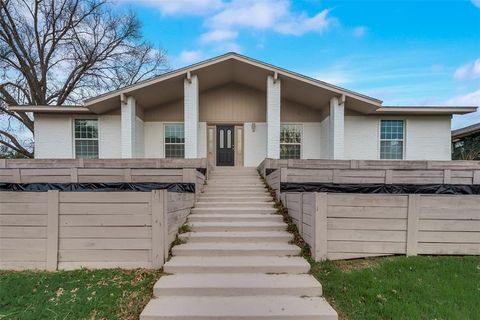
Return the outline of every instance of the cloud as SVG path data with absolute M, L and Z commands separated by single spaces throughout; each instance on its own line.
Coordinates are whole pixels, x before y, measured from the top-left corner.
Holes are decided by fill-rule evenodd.
M 353 82 L 351 75 L 344 71 L 338 70 L 329 70 L 331 71 L 326 71 L 317 73 L 314 77 L 315 78 L 322 81 L 332 84 L 337 85 L 342 85 L 347 84 Z
M 476 78 L 480 78 L 480 58 L 479 58 L 474 61 L 474 62 L 463 65 L 457 68 L 454 73 L 453 76 L 456 80 L 460 80 Z
M 480 106 L 480 89 L 477 90 L 463 95 L 456 96 L 446 101 L 447 106 L 448 105 L 465 106 Z
M 480 0 L 471 0 L 471 1 L 473 4 L 474 5 L 479 8 L 480 8 Z
M 366 33 L 367 32 L 367 28 L 363 26 L 359 26 L 355 28 L 354 28 L 353 32 L 353 36 L 359 38 L 363 37 Z
M 135 3 L 141 4 L 147 6 L 157 8 L 162 14 L 167 15 L 203 15 L 208 14 L 214 12 L 218 10 L 224 6 L 223 0 L 136 0 Z M 116 0 L 119 2 L 131 3 L 130 0 Z
M 179 58 L 180 63 L 189 64 L 200 61 L 202 57 L 202 52 L 199 50 L 184 50 L 180 53 Z
M 456 106 L 480 106 L 480 89 L 463 95 L 456 96 L 446 101 L 445 105 Z M 464 127 L 473 124 L 480 122 L 480 109 L 476 112 L 464 115 L 455 115 L 453 118 L 452 125 L 453 129 Z
M 222 41 L 230 40 L 234 39 L 238 36 L 238 32 L 229 30 L 212 30 L 210 31 L 205 33 L 201 36 L 200 40 L 202 43 L 206 43 Z
M 225 4 L 223 8 L 216 13 L 206 19 L 204 24 L 208 31 L 202 35 L 201 41 L 208 42 L 226 40 L 234 40 L 238 35 L 240 30 L 270 30 L 279 34 L 300 36 L 308 32 L 315 32 L 320 33 L 325 31 L 328 27 L 334 23 L 335 19 L 328 16 L 329 11 L 326 9 L 310 17 L 306 12 L 295 12 L 291 7 L 291 2 L 287 0 L 264 0 L 260 1 L 250 0 L 234 0 Z

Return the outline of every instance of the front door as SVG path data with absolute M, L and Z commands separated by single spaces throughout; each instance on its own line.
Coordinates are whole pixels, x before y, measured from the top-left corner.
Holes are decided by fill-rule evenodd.
M 217 137 L 216 141 L 217 145 L 217 166 L 234 166 L 234 126 L 230 126 L 218 125 L 217 128 Z

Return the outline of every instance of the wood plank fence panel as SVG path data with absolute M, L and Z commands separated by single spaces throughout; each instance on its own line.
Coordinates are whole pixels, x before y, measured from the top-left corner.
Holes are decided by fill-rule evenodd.
M 114 267 L 135 268 L 142 267 L 149 268 L 162 266 L 168 256 L 169 246 L 175 238 L 179 226 L 184 223 L 194 202 L 194 193 L 171 193 L 164 190 L 155 190 L 151 192 L 61 192 L 57 191 L 39 192 L 0 192 L 0 269 L 73 269 L 81 267 L 102 268 Z

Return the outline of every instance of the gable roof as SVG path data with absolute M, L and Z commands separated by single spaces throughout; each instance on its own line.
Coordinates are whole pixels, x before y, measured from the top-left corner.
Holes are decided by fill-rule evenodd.
M 282 98 L 315 108 L 323 108 L 328 107 L 330 97 L 338 96 L 345 96 L 346 108 L 364 114 L 393 115 L 409 114 L 440 115 L 463 114 L 476 111 L 476 107 L 464 106 L 449 106 L 427 107 L 423 106 L 391 107 L 382 106 L 382 101 L 338 86 L 266 63 L 234 52 L 231 52 L 197 63 L 112 91 L 84 100 L 84 106 L 71 107 L 45 106 L 10 106 L 11 111 L 35 112 L 40 113 L 85 113 L 100 114 L 120 108 L 121 100 L 128 95 L 134 96 L 139 106 L 146 109 L 179 100 L 183 97 L 184 80 L 188 73 L 199 75 L 200 92 L 223 85 L 229 82 L 235 82 L 259 90 L 266 91 L 266 75 L 277 75 L 282 81 Z
M 337 86 L 328 83 L 311 77 L 278 67 L 249 57 L 234 52 L 230 52 L 225 54 L 165 73 L 161 75 L 139 82 L 135 84 L 94 97 L 85 100 L 85 106 L 90 106 L 110 98 L 123 94 L 127 94 L 133 91 L 173 78 L 180 76 L 184 76 L 187 72 L 194 72 L 206 67 L 229 60 L 235 60 L 264 70 L 273 74 L 276 73 L 280 76 L 296 79 L 323 89 L 327 89 L 337 94 L 352 98 L 378 106 L 382 104 L 381 100 Z

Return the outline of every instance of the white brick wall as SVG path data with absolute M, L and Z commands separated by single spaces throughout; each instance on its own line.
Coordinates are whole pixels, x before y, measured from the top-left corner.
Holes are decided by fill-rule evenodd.
M 321 159 L 321 141 L 322 137 L 321 128 L 321 122 L 307 122 L 303 123 L 302 152 L 302 159 Z
M 267 142 L 267 123 L 255 123 L 255 132 L 253 132 L 252 127 L 252 123 L 248 122 L 249 123 L 244 123 L 244 166 L 248 167 L 257 166 L 266 158 Z
M 405 155 L 407 160 L 451 160 L 451 116 L 436 116 L 430 117 L 418 116 L 416 117 L 408 117 L 406 127 L 407 132 L 406 137 L 406 146 Z
M 392 116 L 385 117 L 375 116 L 347 116 L 345 122 L 345 159 L 379 159 L 379 123 L 381 119 L 397 119 L 405 121 L 405 160 L 451 160 L 451 128 L 451 116 L 400 116 L 396 117 Z
M 144 130 L 145 158 L 164 158 L 164 122 L 144 122 Z
M 205 122 L 199 122 L 198 125 L 198 158 L 206 158 L 207 156 L 207 123 Z
M 136 117 L 135 122 L 134 146 L 134 157 L 137 158 L 144 158 L 144 121 L 138 117 Z
M 266 114 L 267 118 L 267 134 L 266 138 L 267 142 L 267 157 L 274 159 L 279 159 L 280 155 L 280 121 L 281 99 L 281 82 L 278 78 L 275 82 L 272 76 L 267 76 L 267 97 L 266 101 L 267 105 L 267 110 Z
M 120 116 L 116 115 L 106 115 L 99 117 L 99 158 L 121 158 L 121 120 Z
M 330 158 L 329 149 L 329 124 L 330 120 L 328 115 L 320 124 L 320 159 L 328 159 Z
M 191 82 L 186 79 L 184 81 L 184 105 L 185 137 L 185 158 L 197 158 L 198 154 L 198 130 L 199 108 L 199 96 L 198 77 L 195 75 L 191 75 Z
M 379 147 L 378 117 L 366 116 L 345 116 L 345 159 L 368 160 L 374 160 L 378 159 L 379 153 L 378 147 Z
M 73 137 L 72 118 L 69 116 L 53 115 L 41 114 L 36 114 L 35 117 L 34 141 L 35 147 L 35 158 L 59 158 L 57 159 L 66 158 L 74 158 L 73 141 Z

